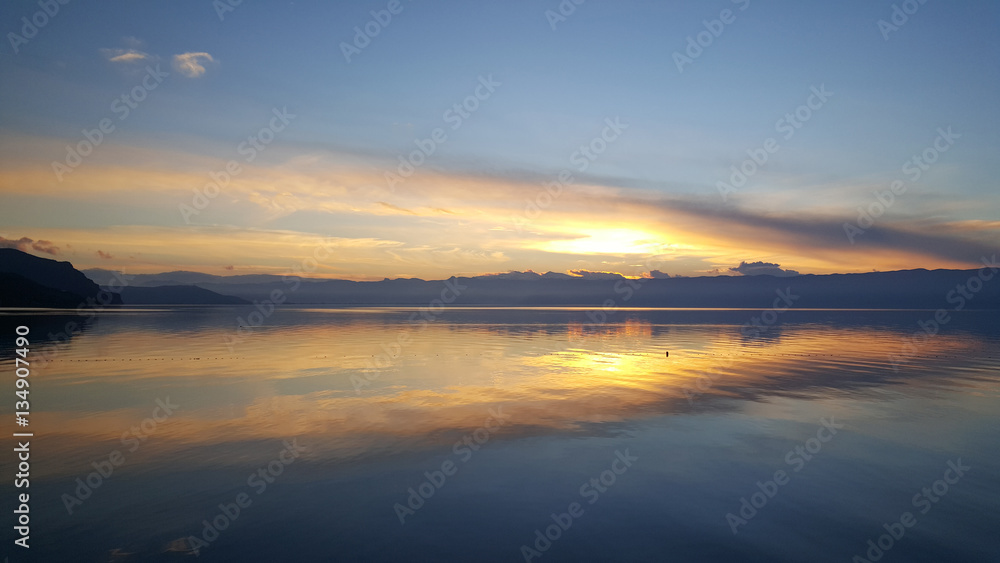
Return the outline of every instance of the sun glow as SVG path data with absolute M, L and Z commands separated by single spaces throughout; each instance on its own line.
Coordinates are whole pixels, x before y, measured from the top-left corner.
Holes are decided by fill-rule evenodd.
M 669 252 L 673 246 L 665 241 L 662 235 L 655 233 L 630 229 L 590 229 L 576 238 L 563 240 L 547 241 L 539 245 L 537 249 L 552 252 L 574 254 L 632 254 L 655 255 Z

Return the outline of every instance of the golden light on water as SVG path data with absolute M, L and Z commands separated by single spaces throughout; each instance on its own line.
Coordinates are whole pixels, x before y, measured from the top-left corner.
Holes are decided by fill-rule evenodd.
M 580 424 L 696 410 L 737 395 L 745 398 L 767 393 L 806 393 L 825 388 L 828 369 L 864 388 L 868 381 L 885 379 L 887 358 L 899 352 L 901 334 L 853 329 L 828 330 L 820 325 L 777 329 L 755 341 L 742 337 L 737 325 L 660 325 L 636 318 L 595 327 L 582 323 L 516 325 L 503 331 L 476 323 L 439 323 L 413 335 L 412 340 L 382 369 L 370 371 L 377 356 L 391 349 L 401 325 L 383 324 L 377 310 L 351 316 L 349 323 L 335 313 L 289 329 L 263 328 L 229 353 L 225 346 L 226 329 L 208 328 L 197 331 L 200 346 L 191 348 L 191 333 L 149 330 L 141 327 L 109 334 L 91 332 L 74 339 L 73 344 L 45 368 L 45 392 L 74 392 L 84 385 L 110 387 L 146 380 L 183 407 L 157 430 L 157 439 L 143 450 L 150 459 L 163 459 L 182 448 L 306 436 L 336 457 L 371 453 L 377 444 L 449 440 L 454 433 L 478 427 L 489 409 L 500 407 L 511 414 L 511 423 L 502 432 L 514 437 L 522 432 L 573 432 Z M 134 409 L 107 409 L 96 415 L 62 406 L 39 418 L 38 430 L 48 436 L 54 448 L 73 451 L 90 442 L 116 443 L 122 430 L 149 417 L 154 403 Z M 935 358 L 964 353 L 970 345 L 959 336 L 940 335 L 920 351 L 921 371 L 933 372 Z M 355 391 L 357 377 L 369 381 Z M 266 337 L 268 347 L 255 345 Z M 55 463 L 47 470 L 61 471 Z

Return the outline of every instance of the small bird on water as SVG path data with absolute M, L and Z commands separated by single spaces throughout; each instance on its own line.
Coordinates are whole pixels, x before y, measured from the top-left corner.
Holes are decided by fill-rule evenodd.
M 668 357 L 669 357 L 669 351 L 666 351 L 665 356 Z

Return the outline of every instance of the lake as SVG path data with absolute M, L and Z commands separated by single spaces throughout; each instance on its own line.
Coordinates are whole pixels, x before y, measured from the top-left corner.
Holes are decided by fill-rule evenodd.
M 30 551 L 13 546 L 14 513 L 5 510 L 10 561 L 403 561 L 978 562 L 999 560 L 1000 456 L 1000 325 L 996 311 L 965 311 L 925 332 L 934 311 L 731 310 L 545 309 L 284 308 L 251 320 L 248 307 L 165 307 L 107 311 L 87 320 L 54 311 L 0 311 L 0 358 L 8 394 L 0 409 L 13 432 L 31 432 L 30 489 L 13 488 L 16 459 L 10 451 L 2 457 L 4 504 L 12 507 L 17 493 L 30 492 Z M 15 327 L 30 328 L 30 425 L 15 427 Z M 71 337 L 60 336 L 69 321 L 81 326 Z

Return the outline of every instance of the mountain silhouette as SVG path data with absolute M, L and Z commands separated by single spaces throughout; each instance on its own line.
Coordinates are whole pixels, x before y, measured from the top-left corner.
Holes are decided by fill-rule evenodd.
M 14 249 L 0 247 L 0 274 L 10 274 L 0 279 L 0 305 L 10 307 L 76 307 L 87 304 L 89 298 L 97 300 L 102 288 L 68 262 L 42 258 Z M 122 304 L 121 297 L 111 292 L 111 300 L 108 304 Z M 103 296 L 105 302 L 109 297 Z
M 174 285 L 178 279 L 198 279 L 197 286 L 221 294 L 262 301 L 278 291 L 286 304 L 370 305 L 379 306 L 428 306 L 450 286 L 456 289 L 445 292 L 452 306 L 539 306 L 721 308 L 771 308 L 779 292 L 795 294 L 793 308 L 871 309 L 952 309 L 962 302 L 962 309 L 1000 309 L 1000 275 L 985 267 L 982 272 L 990 281 L 979 277 L 980 270 L 931 270 L 921 269 L 853 274 L 772 276 L 758 275 L 629 279 L 617 274 L 603 274 L 599 277 L 580 277 L 557 273 L 516 272 L 443 280 L 395 279 L 367 282 L 303 278 L 275 275 L 220 276 L 190 272 L 136 275 L 129 285 L 142 286 Z M 973 297 L 967 299 L 957 292 L 960 286 Z M 96 271 L 87 271 L 88 275 L 101 279 Z M 112 276 L 114 272 L 100 271 L 100 276 Z
M 86 302 L 86 298 L 81 295 L 44 286 L 19 275 L 10 273 L 0 273 L 0 307 L 58 308 L 75 308 Z
M 172 285 L 168 286 L 148 287 L 125 287 L 120 293 L 125 305 L 229 305 L 250 304 L 248 300 L 238 297 L 225 295 L 195 286 L 185 285 Z

